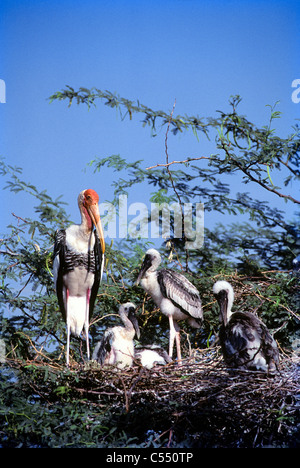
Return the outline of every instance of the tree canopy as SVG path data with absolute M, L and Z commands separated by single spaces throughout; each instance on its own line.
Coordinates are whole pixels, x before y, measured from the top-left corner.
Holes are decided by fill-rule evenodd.
M 86 162 L 89 169 L 100 175 L 105 166 L 116 173 L 113 204 L 118 208 L 118 196 L 129 193 L 135 187 L 150 186 L 152 191 L 149 203 L 178 203 L 183 217 L 185 204 L 202 203 L 206 212 L 229 216 L 227 221 L 204 227 L 204 245 L 198 249 L 186 249 L 186 237 L 176 238 L 173 217 L 170 235 L 161 245 L 164 264 L 181 270 L 199 290 L 204 309 L 204 327 L 197 333 L 183 323 L 185 356 L 190 358 L 192 350 L 215 350 L 218 328 L 218 307 L 212 295 L 212 287 L 217 278 L 231 281 L 236 291 L 235 309 L 255 312 L 266 324 L 285 353 L 291 352 L 299 332 L 299 277 L 292 272 L 292 261 L 300 252 L 298 198 L 293 188 L 300 178 L 300 132 L 297 124 L 286 137 L 279 137 L 272 125 L 281 117 L 277 104 L 270 107 L 270 119 L 261 129 L 238 112 L 240 96 L 230 97 L 230 112 L 218 111 L 217 117 L 175 116 L 175 103 L 171 112 L 156 111 L 107 91 L 81 88 L 77 91 L 69 87 L 50 96 L 50 102 L 66 100 L 69 106 L 73 103 L 95 106 L 99 103 L 118 110 L 122 120 L 141 116 L 142 126 L 150 128 L 152 138 L 161 130 L 165 136 L 165 161 L 146 168 L 143 160 L 127 161 L 120 155 L 102 156 Z M 64 369 L 65 326 L 60 316 L 52 278 L 53 245 L 56 230 L 71 224 L 62 197 L 55 200 L 42 187 L 38 188 L 23 180 L 22 169 L 7 164 L 3 158 L 0 171 L 6 182 L 6 189 L 16 194 L 25 192 L 31 195 L 35 213 L 34 219 L 23 218 L 20 213 L 13 214 L 11 223 L 1 237 L 1 340 L 5 345 L 5 354 L 0 375 L 1 397 L 0 421 L 2 445 L 35 444 L 39 446 L 89 446 L 130 445 L 131 441 L 120 408 L 116 411 L 108 400 L 94 402 L 92 390 L 84 398 L 74 388 L 92 388 L 101 371 L 89 370 L 83 364 L 84 347 L 76 342 L 72 344 L 73 369 Z M 117 310 L 120 303 L 132 300 L 137 304 L 143 343 L 156 343 L 166 346 L 168 338 L 168 324 L 147 295 L 134 284 L 145 250 L 153 244 L 151 239 L 134 238 L 130 237 L 108 244 L 103 283 L 100 288 L 91 327 L 91 338 L 93 346 L 106 327 L 118 323 Z M 190 131 L 193 138 L 214 140 L 215 152 L 174 161 L 169 156 L 168 143 L 171 136 Z M 287 219 L 285 212 L 276 207 L 277 198 L 295 206 L 294 219 Z M 233 178 L 252 190 L 234 193 L 230 183 Z M 254 193 L 268 193 L 268 201 L 261 197 L 255 198 Z M 149 434 L 138 445 L 152 440 Z M 76 363 L 83 363 L 81 368 L 76 368 Z M 73 439 L 75 428 L 78 437 Z M 61 424 L 66 430 L 57 429 Z

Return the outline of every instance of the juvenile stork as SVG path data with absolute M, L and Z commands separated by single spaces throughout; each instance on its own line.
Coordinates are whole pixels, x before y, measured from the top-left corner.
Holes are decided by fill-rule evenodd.
M 157 345 L 143 345 L 145 346 L 135 348 L 135 358 L 140 361 L 141 365 L 146 368 L 151 369 L 156 365 L 165 365 L 173 361 L 172 360 L 164 349 Z
M 298 256 L 294 258 L 292 263 L 293 267 L 293 271 L 295 275 L 299 275 L 300 271 L 300 255 L 298 255 Z
M 231 309 L 233 304 L 234 296 L 234 292 L 232 287 L 227 281 L 217 281 L 213 287 L 213 292 L 219 304 L 220 310 L 220 320 L 221 324 L 219 334 L 220 343 L 225 362 L 231 367 L 237 367 L 243 369 L 252 369 L 272 373 L 275 371 L 279 361 L 279 354 L 277 345 L 264 323 L 253 314 L 249 312 L 236 312 L 232 313 Z
M 54 283 L 58 299 L 59 307 L 67 327 L 67 343 L 66 362 L 69 366 L 70 333 L 78 337 L 84 328 L 85 332 L 88 360 L 90 356 L 88 331 L 90 319 L 92 315 L 97 294 L 103 271 L 105 246 L 98 205 L 99 197 L 93 189 L 82 190 L 78 197 L 78 204 L 81 215 L 81 225 L 72 225 L 66 229 L 58 231 L 55 238 L 53 269 Z
M 160 309 L 162 313 L 168 317 L 169 321 L 170 334 L 169 343 L 169 357 L 172 358 L 174 344 L 174 340 L 176 341 L 177 357 L 179 364 L 181 361 L 180 336 L 180 328 L 176 321 L 187 320 L 190 325 L 195 328 L 200 328 L 203 317 L 202 307 L 199 293 L 195 286 L 183 275 L 171 269 L 163 269 L 157 270 L 161 262 L 161 257 L 158 251 L 154 249 L 149 249 L 146 253 L 141 269 L 136 282 L 137 286 L 139 282 L 146 292 L 150 294 L 154 302 Z
M 119 314 L 124 326 L 117 326 L 106 330 L 100 342 L 96 346 L 93 353 L 92 359 L 103 365 L 115 365 L 121 369 L 127 366 L 131 367 L 133 363 L 134 353 L 134 344 L 133 340 L 136 333 L 139 339 L 140 333 L 138 323 L 135 314 L 136 307 L 133 303 L 129 302 L 119 306 Z

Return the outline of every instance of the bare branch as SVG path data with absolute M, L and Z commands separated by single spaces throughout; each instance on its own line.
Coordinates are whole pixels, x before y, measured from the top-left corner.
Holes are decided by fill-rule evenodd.
M 206 160 L 210 159 L 210 157 L 209 157 L 201 156 L 203 157 L 191 158 L 187 158 L 186 160 L 176 161 L 169 162 L 165 164 L 157 164 L 153 166 L 147 167 L 146 170 L 155 169 L 153 168 L 162 167 L 166 167 L 166 168 L 174 164 L 183 164 L 188 163 L 192 161 L 197 161 L 205 159 Z
M 169 164 L 168 145 L 168 134 L 174 111 L 176 104 L 176 99 L 175 99 L 173 107 L 168 124 L 165 139 L 165 145 L 166 163 L 166 167 L 172 186 L 175 193 L 177 197 L 179 202 L 182 215 L 183 217 L 183 210 L 181 198 L 177 190 L 173 179 L 172 174 L 169 168 Z
M 222 140 L 222 147 L 226 153 L 227 155 L 237 166 L 251 181 L 256 183 L 265 189 L 273 193 L 282 198 L 284 198 L 293 202 L 293 203 L 300 204 L 300 200 L 298 200 L 289 195 L 287 195 L 283 194 L 274 188 L 270 187 L 261 180 L 257 178 L 256 178 L 245 168 L 238 161 L 238 160 L 233 157 L 228 150 L 228 149 L 226 145 Z

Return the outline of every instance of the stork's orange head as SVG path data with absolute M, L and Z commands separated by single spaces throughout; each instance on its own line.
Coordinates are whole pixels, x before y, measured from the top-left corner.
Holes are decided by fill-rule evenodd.
M 99 202 L 99 196 L 96 191 L 95 191 L 92 189 L 88 189 L 83 192 L 84 200 L 84 202 L 83 202 L 86 207 L 94 204 L 98 204 Z
M 83 211 L 84 215 L 89 217 L 88 221 L 90 223 L 90 229 L 92 229 L 92 223 L 95 227 L 99 237 L 103 254 L 105 250 L 104 234 L 102 227 L 101 222 L 98 203 L 99 203 L 99 196 L 95 190 L 91 189 L 87 189 L 82 191 L 79 195 L 78 200 L 79 207 L 81 211 Z

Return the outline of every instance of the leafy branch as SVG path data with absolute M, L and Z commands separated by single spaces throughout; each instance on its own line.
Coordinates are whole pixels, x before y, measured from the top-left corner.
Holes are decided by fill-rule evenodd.
M 86 104 L 89 108 L 92 106 L 96 107 L 96 100 L 104 101 L 104 105 L 118 110 L 122 121 L 128 116 L 131 121 L 134 114 L 142 114 L 144 117 L 142 121 L 144 126 L 150 126 L 154 136 L 157 130 L 157 121 L 160 121 L 159 126 L 169 125 L 169 119 L 170 115 L 162 110 L 154 111 L 150 108 L 140 103 L 139 101 L 135 102 L 121 97 L 109 91 L 103 91 L 94 87 L 90 89 L 80 87 L 77 92 L 72 87 L 67 85 L 65 90 L 54 93 L 49 99 L 50 103 L 56 100 L 67 100 L 69 108 L 75 100 L 77 104 Z M 172 131 L 175 135 L 178 131 L 182 132 L 191 127 L 195 135 L 200 131 L 208 136 L 207 132 L 208 124 L 203 122 L 203 120 L 197 117 L 184 117 L 179 115 L 171 120 Z
M 173 107 L 171 120 L 169 114 L 160 110 L 156 111 L 140 103 L 125 99 L 108 91 L 102 91 L 96 88 L 89 89 L 80 87 L 77 92 L 71 86 L 66 86 L 66 89 L 54 94 L 49 98 L 51 103 L 55 100 L 67 100 L 70 106 L 74 100 L 79 104 L 86 104 L 89 108 L 96 105 L 97 100 L 104 101 L 104 105 L 118 109 L 122 120 L 128 116 L 131 121 L 135 113 L 143 115 L 142 126 L 150 126 L 152 135 L 156 135 L 158 126 L 161 128 L 167 125 L 167 134 L 170 128 L 173 135 L 190 129 L 199 141 L 198 132 L 203 133 L 209 140 L 209 133 L 214 130 L 217 148 L 225 154 L 224 158 L 218 155 L 190 157 L 177 161 L 162 163 L 148 167 L 152 169 L 160 167 L 167 168 L 174 164 L 181 164 L 188 165 L 193 161 L 207 161 L 208 167 L 216 169 L 218 173 L 233 174 L 239 171 L 243 176 L 242 181 L 246 184 L 250 182 L 256 184 L 279 197 L 300 205 L 300 200 L 289 194 L 284 193 L 280 188 L 275 186 L 271 177 L 271 170 L 277 170 L 278 178 L 282 179 L 285 173 L 283 183 L 286 188 L 291 181 L 300 179 L 300 160 L 299 156 L 300 144 L 300 131 L 298 126 L 294 126 L 294 131 L 288 138 L 281 138 L 275 135 L 272 126 L 274 120 L 280 118 L 281 113 L 274 109 L 278 103 L 270 107 L 271 112 L 268 125 L 259 128 L 237 113 L 237 108 L 241 101 L 241 96 L 232 96 L 229 103 L 232 108 L 231 112 L 218 111 L 220 117 L 201 118 L 197 116 L 175 116 Z

